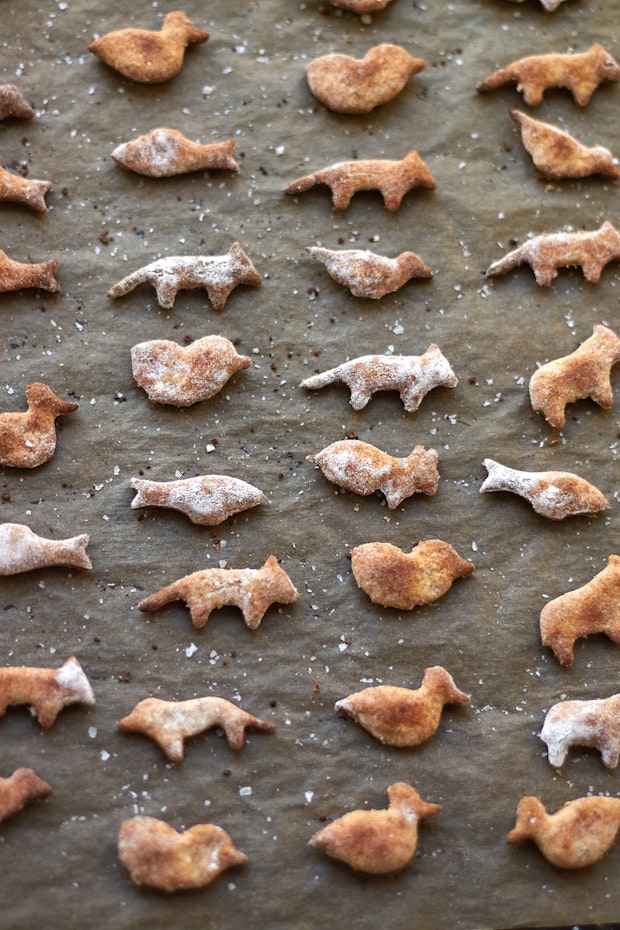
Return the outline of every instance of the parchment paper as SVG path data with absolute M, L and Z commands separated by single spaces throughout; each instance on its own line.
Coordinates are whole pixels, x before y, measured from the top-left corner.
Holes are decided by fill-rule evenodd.
M 619 85 L 601 87 L 585 109 L 559 90 L 530 112 L 513 86 L 478 96 L 475 84 L 496 68 L 526 54 L 585 50 L 596 40 L 620 58 L 616 0 L 568 0 L 550 15 L 537 4 L 484 0 L 429 3 L 393 0 L 384 12 L 361 18 L 317 1 L 187 0 L 182 8 L 211 39 L 189 50 L 178 78 L 150 88 L 126 82 L 86 50 L 94 36 L 129 25 L 157 28 L 169 3 L 2 0 L 0 80 L 19 85 L 36 110 L 35 119 L 1 124 L 2 164 L 54 182 L 44 217 L 17 206 L 0 205 L 1 248 L 20 262 L 59 258 L 60 295 L 28 292 L 0 296 L 2 410 L 23 410 L 27 384 L 38 379 L 79 402 L 79 411 L 61 419 L 55 458 L 32 472 L 5 468 L 0 476 L 1 521 L 24 523 L 45 537 L 89 532 L 93 571 L 43 570 L 0 580 L 2 662 L 53 667 L 76 654 L 94 687 L 96 706 L 67 708 L 47 732 L 21 707 L 0 720 L 2 776 L 25 764 L 51 783 L 54 795 L 5 821 L 0 829 L 0 898 L 6 927 L 233 928 L 451 930 L 607 922 L 620 916 L 617 849 L 583 873 L 563 873 L 547 863 L 533 845 L 506 845 L 520 796 L 537 794 L 550 810 L 587 793 L 619 794 L 618 772 L 604 768 L 596 751 L 574 750 L 560 771 L 550 767 L 539 733 L 547 708 L 564 697 L 604 697 L 618 691 L 620 656 L 602 636 L 578 641 L 574 666 L 563 670 L 540 642 L 538 615 L 547 600 L 588 582 L 618 547 L 618 405 L 606 412 L 587 400 L 572 406 L 561 433 L 531 411 L 526 385 L 537 364 L 572 352 L 601 321 L 618 330 L 619 265 L 609 265 L 597 286 L 586 284 L 579 270 L 563 270 L 550 288 L 539 288 L 528 266 L 499 280 L 484 279 L 485 268 L 528 235 L 617 222 L 617 184 L 599 179 L 548 184 L 539 181 L 507 110 L 514 106 L 620 154 Z M 250 860 L 200 892 L 170 896 L 134 887 L 116 852 L 119 823 L 137 813 L 161 817 L 179 830 L 204 821 L 221 825 Z M 421 828 L 417 855 L 404 871 L 379 879 L 356 874 L 306 845 L 316 829 L 350 809 L 387 806 L 386 787 L 404 779 L 443 810 Z M 422 538 L 444 538 L 477 568 L 436 603 L 407 613 L 374 607 L 351 576 L 349 551 L 362 542 L 387 541 L 408 550 Z M 129 348 L 143 339 L 168 338 L 183 344 L 212 332 L 226 336 L 254 362 L 213 399 L 184 410 L 153 405 L 132 379 Z M 216 612 L 203 630 L 195 630 L 182 602 L 149 616 L 136 610 L 140 599 L 181 576 L 204 567 L 258 567 L 273 552 L 302 594 L 295 606 L 271 608 L 253 633 L 233 607 Z M 419 687 L 426 666 L 442 663 L 471 697 L 470 706 L 446 708 L 437 735 L 415 750 L 387 749 L 359 726 L 334 714 L 334 701 L 372 683 Z M 394 455 L 406 455 L 418 442 L 439 450 L 440 485 L 435 497 L 413 497 L 391 513 L 380 495 L 361 499 L 330 484 L 305 457 L 348 435 L 364 439 Z M 334 50 L 357 56 L 383 41 L 399 43 L 428 63 L 394 101 L 360 118 L 331 114 L 311 96 L 304 74 L 308 60 Z M 188 742 L 184 762 L 171 764 L 152 740 L 118 732 L 116 722 L 149 694 L 171 701 L 212 693 L 275 723 L 275 734 L 252 734 L 238 753 L 213 731 Z M 355 413 L 342 386 L 311 394 L 297 387 L 305 376 L 367 353 L 420 354 L 436 341 L 459 376 L 459 386 L 430 393 L 416 413 L 406 414 L 396 394 L 381 393 Z M 218 314 L 201 291 L 180 292 L 172 311 L 161 310 L 150 287 L 113 302 L 106 291 L 125 274 L 166 254 L 223 254 L 238 240 L 264 278 L 261 288 L 238 288 Z M 396 213 L 386 211 L 378 194 L 358 194 L 345 212 L 334 213 L 326 187 L 291 199 L 281 188 L 313 170 L 350 158 L 399 158 L 417 148 L 438 181 L 436 192 L 411 192 Z M 233 474 L 263 489 L 269 502 L 210 530 L 168 510 L 132 510 L 130 478 L 142 474 L 159 481 L 205 473 Z M 174 127 L 198 142 L 235 138 L 241 170 L 150 181 L 117 167 L 112 148 L 158 126 Z M 486 456 L 520 469 L 577 471 L 609 496 L 605 514 L 551 523 L 513 494 L 480 494 Z M 316 243 L 329 248 L 370 248 L 383 255 L 415 250 L 436 273 L 376 302 L 355 299 L 303 251 Z

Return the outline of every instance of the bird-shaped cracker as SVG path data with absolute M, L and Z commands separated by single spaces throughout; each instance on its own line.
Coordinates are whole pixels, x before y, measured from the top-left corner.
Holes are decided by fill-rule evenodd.
M 617 164 L 609 150 L 601 146 L 588 147 L 557 127 L 533 118 L 513 108 L 509 113 L 520 127 L 522 140 L 525 148 L 531 156 L 535 166 L 545 178 L 558 179 L 576 179 L 596 175 L 617 179 L 620 175 Z
M 389 786 L 387 790 L 389 805 L 387 810 L 358 810 L 347 813 L 318 832 L 310 839 L 309 845 L 321 850 L 332 858 L 345 862 L 354 869 L 368 874 L 384 874 L 404 868 L 412 858 L 417 846 L 419 821 L 435 815 L 441 810 L 440 805 L 425 802 L 413 787 L 402 781 Z
M 576 474 L 553 470 L 533 472 L 511 468 L 491 459 L 484 459 L 484 465 L 489 473 L 480 488 L 480 492 L 508 491 L 522 497 L 530 503 L 536 513 L 553 520 L 560 520 L 569 516 L 596 513 L 609 507 L 609 502 L 597 488 Z
M 8 171 L 0 166 L 0 202 L 15 203 L 26 206 L 38 213 L 45 213 L 47 208 L 44 195 L 52 188 L 52 182 L 41 180 L 27 179 Z
M 385 607 L 406 610 L 435 601 L 449 590 L 455 580 L 470 574 L 475 570 L 473 563 L 460 557 L 454 548 L 442 539 L 421 540 L 408 554 L 393 544 L 376 542 L 359 545 L 351 551 L 351 565 L 353 574 L 358 585 L 370 598 L 372 602 Z
M 139 886 L 145 885 L 167 892 L 200 888 L 206 886 L 225 870 L 247 862 L 247 856 L 235 848 L 229 835 L 220 827 L 210 824 L 197 824 L 181 834 L 162 820 L 144 816 L 136 816 L 122 822 L 119 834 L 118 847 L 119 856 L 123 864 L 129 871 L 132 881 Z
M 399 458 L 389 455 L 371 444 L 358 440 L 341 440 L 331 444 L 315 455 L 306 456 L 308 460 L 317 464 L 327 479 L 349 491 L 366 496 L 380 490 L 385 496 L 388 507 L 394 510 L 403 500 L 416 493 L 435 495 L 439 478 L 437 467 L 438 453 L 434 450 L 427 450 L 421 445 L 415 447 L 408 456 Z
M 182 11 L 173 11 L 165 14 L 160 32 L 136 28 L 127 28 L 111 32 L 95 40 L 88 46 L 89 50 L 111 67 L 126 77 L 139 83 L 154 84 L 164 82 L 175 76 L 181 69 L 186 48 L 189 44 L 204 43 L 209 37 L 209 33 L 198 29 Z
M 564 762 L 569 749 L 574 746 L 595 748 L 600 752 L 603 764 L 609 768 L 617 767 L 620 756 L 620 694 L 616 694 L 604 699 L 561 701 L 552 706 L 546 714 L 540 737 L 548 746 L 548 762 L 555 767 L 560 767 Z
M 491 91 L 509 83 L 516 83 L 518 92 L 523 92 L 524 101 L 531 106 L 536 106 L 541 102 L 545 90 L 549 88 L 566 88 L 570 90 L 576 103 L 585 106 L 598 86 L 603 83 L 620 81 L 620 68 L 611 55 L 599 44 L 595 42 L 587 52 L 578 54 L 558 54 L 532 55 L 516 61 L 490 75 L 476 87 L 479 92 Z
M 603 409 L 610 409 L 614 403 L 610 377 L 611 368 L 620 360 L 620 338 L 606 326 L 599 324 L 594 327 L 592 336 L 587 339 L 570 355 L 553 360 L 543 365 L 533 373 L 529 386 L 529 392 L 532 408 L 543 413 L 544 417 L 551 426 L 561 429 L 565 424 L 565 408 L 567 404 L 589 397 Z
M 60 292 L 61 287 L 55 275 L 58 265 L 58 259 L 50 260 L 40 263 L 21 263 L 8 257 L 4 251 L 0 250 L 0 292 L 4 293 L 27 289 L 39 289 L 54 293 Z
M 132 501 L 131 508 L 154 507 L 168 508 L 185 513 L 194 524 L 216 526 L 237 513 L 264 503 L 267 498 L 259 489 L 248 483 L 228 475 L 205 475 L 173 481 L 160 482 L 139 478 L 131 478 L 131 486 L 138 492 Z
M 240 167 L 233 157 L 236 141 L 230 140 L 207 144 L 201 144 L 190 140 L 177 130 L 165 128 L 158 128 L 131 141 L 118 145 L 111 153 L 116 162 L 124 167 L 144 176 L 155 177 L 168 177 L 201 170 L 226 170 L 238 172 Z
M 620 555 L 611 554 L 605 568 L 584 585 L 557 597 L 547 603 L 540 614 L 541 641 L 544 646 L 551 648 L 561 665 L 568 666 L 572 664 L 574 656 L 574 644 L 576 640 L 593 634 L 604 633 L 615 645 L 620 645 Z
M 331 111 L 343 114 L 364 114 L 393 99 L 403 88 L 410 77 L 424 69 L 427 62 L 413 57 L 401 46 L 383 43 L 370 49 L 361 60 L 348 55 L 331 53 L 313 60 L 306 67 L 307 78 L 312 93 Z
M 9 778 L 0 778 L 0 821 L 22 809 L 30 801 L 48 797 L 52 792 L 50 785 L 37 776 L 31 768 L 19 768 L 14 771 Z
M 22 92 L 16 85 L 8 84 L 0 84 L 0 121 L 8 118 L 31 119 L 34 115 L 34 111 L 24 98 Z
M 89 539 L 87 533 L 65 539 L 49 539 L 37 535 L 26 525 L 11 523 L 2 523 L 0 527 L 0 576 L 12 575 L 44 567 L 63 566 L 90 569 L 92 566 L 86 550 Z
M 391 211 L 397 210 L 405 194 L 418 186 L 431 191 L 436 188 L 436 182 L 427 166 L 416 151 L 412 150 L 400 161 L 383 159 L 365 160 L 338 163 L 296 180 L 283 189 L 286 194 L 293 195 L 304 192 L 317 185 L 327 185 L 331 190 L 334 209 L 343 210 L 347 208 L 355 192 L 376 190 L 381 193 L 386 208 Z
M 236 705 L 222 698 L 208 696 L 178 702 L 149 698 L 138 703 L 131 713 L 118 722 L 119 729 L 128 732 L 140 732 L 154 740 L 172 761 L 181 761 L 184 756 L 184 741 L 214 727 L 220 727 L 224 732 L 231 748 L 237 750 L 243 746 L 247 727 L 267 732 L 273 731 L 275 725 L 248 713 Z
M 506 837 L 508 843 L 520 843 L 531 839 L 548 861 L 559 868 L 574 869 L 591 865 L 599 860 L 612 847 L 620 825 L 620 798 L 605 796 L 586 796 L 568 802 L 554 814 L 548 814 L 540 800 L 533 796 L 525 796 L 519 801 L 515 826 Z
M 383 744 L 398 747 L 410 747 L 419 745 L 429 739 L 437 730 L 445 704 L 469 704 L 469 697 L 457 688 L 451 675 L 441 666 L 433 666 L 425 670 L 421 687 L 415 690 L 387 685 L 369 687 L 336 702 L 334 710 L 347 714 Z
M 213 610 L 223 606 L 235 606 L 241 609 L 246 625 L 249 629 L 257 629 L 266 611 L 273 603 L 290 604 L 298 600 L 299 594 L 286 573 L 272 554 L 259 569 L 208 569 L 192 573 L 178 580 L 142 601 L 138 606 L 141 611 L 152 612 L 176 600 L 183 600 L 189 608 L 193 624 L 197 629 L 204 626 Z
M 590 283 L 597 283 L 605 266 L 610 262 L 620 260 L 620 235 L 609 221 L 605 221 L 598 230 L 545 234 L 532 238 L 491 265 L 485 274 L 490 277 L 504 274 L 527 262 L 533 270 L 537 284 L 548 287 L 557 275 L 559 267 L 581 267 L 585 279 Z
M 108 291 L 108 296 L 113 298 L 122 297 L 141 284 L 149 284 L 154 287 L 159 305 L 165 309 L 172 309 L 179 290 L 201 288 L 205 289 L 215 311 L 223 309 L 231 292 L 239 285 L 260 286 L 263 280 L 239 244 L 235 242 L 226 254 L 218 256 L 172 256 L 157 260 L 125 277 Z
M 0 413 L 0 465 L 18 468 L 35 468 L 49 460 L 54 454 L 56 446 L 56 436 L 55 421 L 57 417 L 73 412 L 78 409 L 78 403 L 61 400 L 46 384 L 34 382 L 27 387 L 26 394 L 28 408 L 27 412 L 12 412 Z
M 379 299 L 389 293 L 396 291 L 413 278 L 430 279 L 433 275 L 432 270 L 413 252 L 403 252 L 395 258 L 391 258 L 379 255 L 369 250 L 356 249 L 335 251 L 319 247 L 307 247 L 306 251 L 314 258 L 324 264 L 331 277 L 338 283 L 348 288 L 353 296 L 369 299 Z
M 335 383 L 343 383 L 350 388 L 350 405 L 356 410 L 363 409 L 376 391 L 397 390 L 407 412 L 415 412 L 428 392 L 438 387 L 456 387 L 458 380 L 449 363 L 437 345 L 431 344 L 422 356 L 376 355 L 362 356 L 344 363 L 334 368 L 308 377 L 300 383 L 300 387 L 311 390 L 316 390 Z
M 132 373 L 137 384 L 143 388 L 152 402 L 180 407 L 187 407 L 215 396 L 234 374 L 251 367 L 251 358 L 238 354 L 231 340 L 211 334 L 184 346 L 169 340 L 152 340 L 134 345 L 131 350 Z

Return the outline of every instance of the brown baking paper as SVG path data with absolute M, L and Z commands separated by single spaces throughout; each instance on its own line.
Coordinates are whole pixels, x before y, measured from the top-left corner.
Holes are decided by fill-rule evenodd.
M 51 667 L 76 654 L 96 691 L 95 707 L 70 707 L 44 732 L 24 708 L 12 709 L 0 720 L 1 776 L 28 765 L 53 786 L 52 797 L 30 805 L 0 826 L 0 894 L 7 926 L 233 928 L 463 930 L 608 922 L 619 916 L 618 848 L 583 873 L 561 873 L 533 847 L 506 844 L 520 796 L 535 793 L 550 810 L 587 793 L 619 794 L 619 772 L 606 769 L 595 750 L 573 750 L 561 770 L 551 769 L 539 733 L 547 708 L 562 698 L 604 697 L 618 691 L 620 655 L 602 636 L 577 642 L 574 665 L 564 670 L 541 644 L 537 618 L 547 600 L 590 581 L 618 546 L 618 403 L 606 412 L 587 400 L 571 405 L 561 433 L 532 411 L 526 386 L 537 365 L 573 351 L 601 321 L 618 331 L 620 266 L 611 263 L 596 286 L 585 282 L 579 270 L 562 270 L 549 288 L 538 287 L 528 266 L 491 281 L 483 273 L 490 264 L 531 235 L 617 222 L 617 183 L 598 179 L 546 183 L 538 179 L 508 109 L 527 109 L 513 86 L 479 96 L 475 84 L 501 65 L 530 53 L 585 51 L 595 40 L 620 55 L 615 0 L 568 0 L 550 14 L 534 1 L 485 0 L 431 3 L 393 0 L 384 11 L 360 17 L 316 0 L 186 1 L 183 9 L 210 40 L 188 49 L 180 75 L 164 85 L 144 86 L 126 81 L 87 51 L 95 36 L 127 25 L 157 28 L 170 5 L 2 0 L 1 82 L 19 84 L 36 117 L 1 123 L 2 165 L 53 184 L 46 215 L 0 204 L 0 247 L 19 262 L 59 259 L 60 295 L 30 291 L 0 296 L 2 410 L 24 410 L 26 385 L 40 379 L 80 408 L 60 421 L 55 457 L 34 471 L 1 470 L 0 516 L 54 539 L 88 532 L 93 570 L 45 569 L 0 580 L 2 663 Z M 134 887 L 116 852 L 119 825 L 135 813 L 160 817 L 179 830 L 204 821 L 220 825 L 250 860 L 201 891 L 170 896 Z M 350 809 L 387 806 L 386 787 L 407 780 L 442 812 L 421 826 L 418 851 L 403 872 L 383 877 L 360 876 L 308 846 L 312 833 Z M 437 602 L 408 612 L 377 607 L 356 587 L 348 557 L 356 544 L 385 540 L 407 550 L 427 537 L 444 539 L 477 568 Z M 227 336 L 253 362 L 212 399 L 183 410 L 152 404 L 131 377 L 130 348 L 145 339 L 171 339 L 183 344 L 212 333 Z M 256 567 L 274 553 L 302 595 L 295 605 L 270 608 L 257 630 L 248 631 L 238 610 L 224 607 L 197 631 L 183 602 L 147 615 L 136 608 L 144 597 L 189 572 L 210 567 Z M 426 666 L 444 665 L 472 702 L 445 710 L 437 734 L 416 749 L 389 749 L 333 709 L 336 700 L 373 683 L 418 688 Z M 439 450 L 440 483 L 435 497 L 415 496 L 391 512 L 381 495 L 361 498 L 331 485 L 306 457 L 345 437 L 356 437 L 403 457 L 418 443 Z M 305 78 L 305 63 L 332 50 L 360 57 L 379 42 L 396 42 L 427 63 L 393 101 L 362 117 L 333 115 L 313 98 Z M 152 740 L 117 730 L 116 722 L 149 694 L 169 701 L 216 694 L 275 724 L 274 734 L 252 733 L 237 753 L 214 730 L 188 742 L 184 761 L 171 764 Z M 434 341 L 460 378 L 457 388 L 435 390 L 409 415 L 394 393 L 379 393 L 357 413 L 343 385 L 306 393 L 298 383 L 310 374 L 367 353 L 420 355 Z M 238 287 L 218 313 L 202 291 L 180 292 L 171 311 L 162 310 L 148 285 L 114 301 L 106 291 L 128 273 L 166 255 L 223 254 L 238 240 L 263 278 L 261 288 Z M 437 178 L 436 191 L 412 191 L 391 214 L 377 193 L 357 193 L 347 211 L 334 212 L 326 187 L 289 198 L 282 187 L 313 170 L 354 158 L 401 158 L 414 147 Z M 132 510 L 131 477 L 167 479 L 225 473 L 257 485 L 269 501 L 214 528 L 199 527 L 172 510 Z M 480 494 L 486 456 L 521 469 L 575 471 L 601 489 L 611 506 L 601 515 L 550 523 L 514 494 Z M 203 143 L 234 138 L 240 170 L 149 180 L 116 165 L 113 148 L 157 127 L 172 127 Z M 435 273 L 377 301 L 355 299 L 303 250 L 317 244 L 331 249 L 366 248 L 387 255 L 416 251 Z M 606 85 L 581 109 L 566 91 L 550 91 L 531 114 L 618 154 L 620 85 Z

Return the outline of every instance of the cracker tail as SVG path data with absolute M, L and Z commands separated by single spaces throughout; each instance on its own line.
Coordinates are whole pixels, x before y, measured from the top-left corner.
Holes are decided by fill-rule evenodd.
M 476 90 L 481 93 L 492 91 L 514 80 L 514 74 L 508 69 L 502 68 L 487 77 L 477 85 Z
M 300 387 L 312 390 L 319 389 L 329 385 L 340 380 L 340 368 L 334 368 L 324 372 L 316 374 L 304 380 L 300 383 Z
M 153 612 L 174 601 L 180 599 L 181 595 L 178 589 L 178 582 L 175 582 L 163 588 L 140 602 L 138 606 L 139 610 L 145 612 Z
M 293 195 L 304 192 L 315 186 L 318 182 L 315 173 L 296 180 L 283 189 L 285 194 Z
M 521 265 L 525 259 L 523 253 L 523 246 L 510 252 L 500 259 L 492 263 L 486 271 L 486 277 L 498 276 L 506 273 Z
M 131 291 L 140 284 L 144 283 L 145 279 L 143 275 L 143 269 L 138 269 L 122 279 L 108 291 L 108 296 L 112 298 L 122 297 Z
M 61 552 L 63 559 L 63 564 L 67 566 L 88 569 L 92 569 L 92 564 L 86 550 L 89 540 L 88 534 L 81 534 L 77 536 L 66 540 L 60 541 Z

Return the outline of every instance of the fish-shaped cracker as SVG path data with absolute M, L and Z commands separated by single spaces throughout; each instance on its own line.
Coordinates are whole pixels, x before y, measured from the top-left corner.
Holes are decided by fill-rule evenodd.
M 389 803 L 387 810 L 366 809 L 352 811 L 333 821 L 319 831 L 310 839 L 309 844 L 333 858 L 345 862 L 355 870 L 370 874 L 384 874 L 404 868 L 414 856 L 418 840 L 418 822 L 439 813 L 440 805 L 424 801 L 413 787 L 403 782 L 396 782 L 387 788 Z
M 232 139 L 216 143 L 202 144 L 190 140 L 177 130 L 165 128 L 157 128 L 148 133 L 128 142 L 118 145 L 111 153 L 116 162 L 124 167 L 141 175 L 152 177 L 169 177 L 201 170 L 226 170 L 238 172 L 240 167 L 233 157 L 236 142 Z
M 34 115 L 34 110 L 26 101 L 20 89 L 16 85 L 10 84 L 0 84 L 0 121 L 8 118 L 27 119 L 31 119 Z
M 427 64 L 424 60 L 415 58 L 399 45 L 383 43 L 371 48 L 361 60 L 348 55 L 333 53 L 316 58 L 306 66 L 307 79 L 312 93 L 331 111 L 343 114 L 364 114 L 393 99 L 403 88 L 410 77 L 424 69 Z
M 143 388 L 152 402 L 180 407 L 187 407 L 215 396 L 234 374 L 251 366 L 251 358 L 238 354 L 232 342 L 224 337 L 210 335 L 184 346 L 169 340 L 152 340 L 134 345 L 131 350 L 132 373 L 137 384 Z
M 380 490 L 385 496 L 388 507 L 393 509 L 399 506 L 403 500 L 416 493 L 435 495 L 439 478 L 437 467 L 438 453 L 434 450 L 427 450 L 419 444 L 407 457 L 394 457 L 368 443 L 358 440 L 341 440 L 331 444 L 315 455 L 306 456 L 308 460 L 317 464 L 327 479 L 349 491 L 366 496 Z
M 340 162 L 294 181 L 284 189 L 285 194 L 294 195 L 307 191 L 317 185 L 327 185 L 331 190 L 334 209 L 343 210 L 347 208 L 354 194 L 360 191 L 379 191 L 383 198 L 385 206 L 390 211 L 397 210 L 405 194 L 417 187 L 433 191 L 437 185 L 428 167 L 416 151 L 412 150 L 401 160 L 376 159 Z
M 620 359 L 620 338 L 606 326 L 599 324 L 594 327 L 592 336 L 587 339 L 572 353 L 544 364 L 534 372 L 528 386 L 532 409 L 542 412 L 549 425 L 559 429 L 565 425 L 565 408 L 567 404 L 589 397 L 603 409 L 610 409 L 614 403 L 610 377 L 611 369 Z
M 557 275 L 559 267 L 581 267 L 585 279 L 590 283 L 597 283 L 600 279 L 602 271 L 608 263 L 620 260 L 620 235 L 609 221 L 605 221 L 597 231 L 562 232 L 551 234 L 543 234 L 528 240 L 520 246 L 492 264 L 485 273 L 490 277 L 504 274 L 527 262 L 533 270 L 537 284 L 541 286 L 549 286 Z
M 449 363 L 437 345 L 431 344 L 422 356 L 376 355 L 362 356 L 325 371 L 306 378 L 300 383 L 300 387 L 310 390 L 316 390 L 335 383 L 343 383 L 350 388 L 350 405 L 356 410 L 363 409 L 376 391 L 397 391 L 407 412 L 414 412 L 429 391 L 438 387 L 456 387 L 458 380 Z
M 151 887 L 167 892 L 200 888 L 210 883 L 225 870 L 247 862 L 247 856 L 235 848 L 229 835 L 220 827 L 210 824 L 198 824 L 180 833 L 165 822 L 155 818 L 139 815 L 122 822 L 118 842 L 119 856 L 135 885 Z
M 576 474 L 554 470 L 534 472 L 511 468 L 491 459 L 485 459 L 484 464 L 489 474 L 480 487 L 480 492 L 508 491 L 522 497 L 531 504 L 535 512 L 552 520 L 560 520 L 570 516 L 597 513 L 609 507 L 609 502 L 597 488 Z
M 55 276 L 59 261 L 55 259 L 39 263 L 22 263 L 10 258 L 4 251 L 0 250 L 0 292 L 4 293 L 27 289 L 38 289 L 57 294 L 61 289 L 60 285 Z
M 520 127 L 522 140 L 525 148 L 531 156 L 535 166 L 544 177 L 552 179 L 576 179 L 597 175 L 614 179 L 620 177 L 620 173 L 616 161 L 609 150 L 599 145 L 588 147 L 577 140 L 566 132 L 553 125 L 537 120 L 513 108 L 509 113 Z
M 4 523 L 0 525 L 0 576 L 12 575 L 44 567 L 63 566 L 90 569 L 92 565 L 86 551 L 90 536 L 83 534 L 65 539 L 50 539 L 39 536 L 24 524 Z
M 26 206 L 38 213 L 45 213 L 47 209 L 45 194 L 52 188 L 52 183 L 48 181 L 31 179 L 27 179 L 8 171 L 0 165 L 0 202 L 14 203 Z
M 435 601 L 449 590 L 455 580 L 471 574 L 475 568 L 473 563 L 460 557 L 455 549 L 445 541 L 437 539 L 421 540 L 408 554 L 393 544 L 376 542 L 364 544 L 354 547 L 351 553 L 351 565 L 353 574 L 358 585 L 370 598 L 372 602 L 385 607 L 406 610 Z
M 608 54 L 600 44 L 594 43 L 586 53 L 533 55 L 518 60 L 495 72 L 477 85 L 478 92 L 492 91 L 509 83 L 516 83 L 518 91 L 522 92 L 524 100 L 529 106 L 536 106 L 541 102 L 545 90 L 549 88 L 566 88 L 570 90 L 576 103 L 585 107 L 598 86 L 603 83 L 620 81 L 620 68 L 612 56 Z
M 207 41 L 209 34 L 197 28 L 181 10 L 164 13 L 162 28 L 158 31 L 135 28 L 126 28 L 108 33 L 96 39 L 88 46 L 89 50 L 109 66 L 128 78 L 139 83 L 154 84 L 165 82 L 179 73 L 182 67 L 185 51 L 188 45 Z
M 244 481 L 230 476 L 220 475 L 203 475 L 190 478 L 164 482 L 159 482 L 135 477 L 131 479 L 131 486 L 138 492 L 130 504 L 134 510 L 143 507 L 159 507 L 173 509 L 186 514 L 193 523 L 208 526 L 217 526 L 235 514 L 263 503 L 268 499 L 259 489 Z
M 218 256 L 172 256 L 160 259 L 135 271 L 121 280 L 108 291 L 108 296 L 114 298 L 124 296 L 139 285 L 148 284 L 154 286 L 159 305 L 165 309 L 172 309 L 179 290 L 202 288 L 206 291 L 215 311 L 223 309 L 231 292 L 239 285 L 260 286 L 263 281 L 239 243 L 234 243 L 226 254 Z
M 415 253 L 406 251 L 394 258 L 379 255 L 369 250 L 356 249 L 335 251 L 319 247 L 307 247 L 306 251 L 314 258 L 324 264 L 331 277 L 338 283 L 348 288 L 353 296 L 369 299 L 378 299 L 399 289 L 411 279 L 430 279 L 433 275 L 432 269 L 425 264 Z

